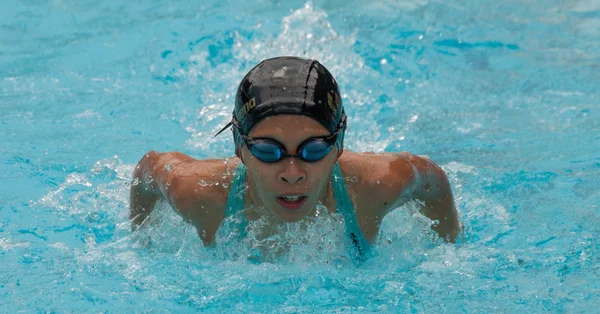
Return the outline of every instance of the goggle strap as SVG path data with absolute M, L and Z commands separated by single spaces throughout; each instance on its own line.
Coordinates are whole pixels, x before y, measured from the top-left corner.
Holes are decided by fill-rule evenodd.
M 213 136 L 215 137 L 217 136 L 227 129 L 233 125 L 233 121 L 231 121 L 217 133 Z

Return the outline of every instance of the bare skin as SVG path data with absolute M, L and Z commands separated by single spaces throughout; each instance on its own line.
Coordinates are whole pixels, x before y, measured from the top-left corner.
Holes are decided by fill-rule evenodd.
M 151 212 L 157 201 L 164 199 L 186 220 L 195 226 L 204 245 L 214 244 L 216 232 L 224 218 L 233 171 L 243 159 L 247 169 L 245 208 L 244 213 L 248 220 L 256 220 L 267 215 L 272 218 L 272 225 L 298 221 L 313 214 L 316 204 L 324 204 L 331 212 L 335 212 L 335 199 L 332 192 L 331 177 L 333 166 L 337 160 L 344 177 L 352 178 L 345 182 L 349 195 L 354 206 L 358 223 L 362 233 L 369 242 L 374 242 L 383 218 L 394 209 L 414 199 L 422 203 L 421 213 L 439 222 L 431 228 L 446 240 L 454 243 L 460 231 L 460 224 L 449 182 L 444 171 L 429 159 L 405 153 L 387 153 L 383 154 L 340 152 L 335 148 L 322 160 L 312 163 L 305 162 L 297 158 L 287 158 L 272 164 L 264 163 L 257 159 L 243 146 L 241 150 L 241 159 L 236 157 L 223 160 L 197 160 L 178 152 L 159 153 L 154 151 L 147 153 L 135 167 L 130 194 L 130 217 L 133 221 L 132 228 L 137 229 Z M 297 146 L 307 138 L 329 134 L 327 130 L 317 122 L 305 116 L 279 115 L 264 119 L 251 130 L 249 137 L 267 137 L 275 139 L 284 144 L 288 154 L 296 153 Z M 277 203 L 277 197 L 290 194 L 307 196 L 303 207 L 293 211 L 287 210 Z

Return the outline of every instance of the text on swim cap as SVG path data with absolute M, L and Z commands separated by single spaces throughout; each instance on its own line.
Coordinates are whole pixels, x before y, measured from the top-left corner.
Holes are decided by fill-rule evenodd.
M 328 105 L 332 111 L 336 111 L 338 108 L 341 102 L 340 101 L 339 95 L 337 93 L 333 93 L 333 95 L 332 97 L 332 93 L 327 93 L 328 101 Z
M 240 115 L 243 117 L 244 116 L 250 111 L 256 107 L 256 102 L 254 97 L 247 102 L 243 105 L 240 111 Z

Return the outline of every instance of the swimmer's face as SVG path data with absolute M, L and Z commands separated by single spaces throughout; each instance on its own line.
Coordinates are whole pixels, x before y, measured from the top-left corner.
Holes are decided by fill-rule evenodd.
M 246 166 L 249 180 L 250 188 L 254 191 L 254 195 L 259 198 L 263 205 L 277 217 L 286 222 L 294 222 L 301 219 L 313 211 L 320 200 L 324 200 L 327 185 L 331 176 L 332 170 L 337 158 L 338 150 L 336 145 L 322 160 L 314 162 L 307 162 L 299 158 L 285 158 L 274 163 L 266 163 L 256 159 L 244 144 L 241 150 L 241 155 Z M 288 154 L 296 154 L 298 146 L 308 138 L 331 135 L 327 129 L 317 122 L 309 117 L 297 115 L 275 115 L 264 119 L 255 126 L 247 135 L 251 138 L 270 138 L 282 143 Z M 293 196 L 301 196 L 297 201 Z

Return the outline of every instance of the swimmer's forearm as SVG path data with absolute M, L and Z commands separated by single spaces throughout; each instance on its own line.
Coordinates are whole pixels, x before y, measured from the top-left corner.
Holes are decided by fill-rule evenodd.
M 141 194 L 139 190 L 132 186 L 130 193 L 130 215 L 129 217 L 132 221 L 132 231 L 136 230 L 139 227 L 152 211 L 159 197 L 146 195 L 143 191 Z
M 423 214 L 435 222 L 432 229 L 438 233 L 440 237 L 450 242 L 455 242 L 460 232 L 460 224 L 457 210 L 456 209 L 450 183 L 445 173 L 441 168 L 431 161 L 427 160 L 425 165 L 420 165 L 419 173 L 416 177 L 417 185 L 414 191 L 416 198 L 425 203 L 421 211 Z
M 169 188 L 177 177 L 174 173 L 173 168 L 176 164 L 194 159 L 182 153 L 174 152 L 159 153 L 155 151 L 151 151 L 144 155 L 144 156 L 136 166 L 133 175 L 133 180 L 130 195 L 130 219 L 132 219 L 132 229 L 135 230 L 148 216 L 152 211 L 157 201 L 164 199 L 177 211 L 181 209 L 174 203 L 177 196 L 176 189 Z M 190 194 L 184 192 L 183 195 Z
M 152 211 L 156 203 L 162 196 L 152 175 L 152 170 L 159 154 L 153 151 L 148 153 L 139 161 L 134 170 L 130 191 L 130 215 L 129 217 L 132 221 L 132 230 L 135 230 L 139 227 Z
M 454 204 L 454 197 L 446 174 L 440 169 L 441 172 L 438 178 L 439 190 L 437 191 L 437 195 L 425 200 L 425 205 L 422 210 L 425 215 L 435 222 L 431 228 L 438 233 L 440 237 L 450 242 L 456 242 L 456 239 L 460 231 L 460 223 L 458 217 L 458 213 Z
M 432 227 L 432 230 L 436 231 L 440 237 L 449 242 L 455 242 L 460 232 L 460 224 L 457 211 L 455 207 L 453 195 L 450 190 L 448 190 L 437 197 L 433 199 L 425 200 L 425 205 L 422 210 L 423 214 L 435 222 Z

